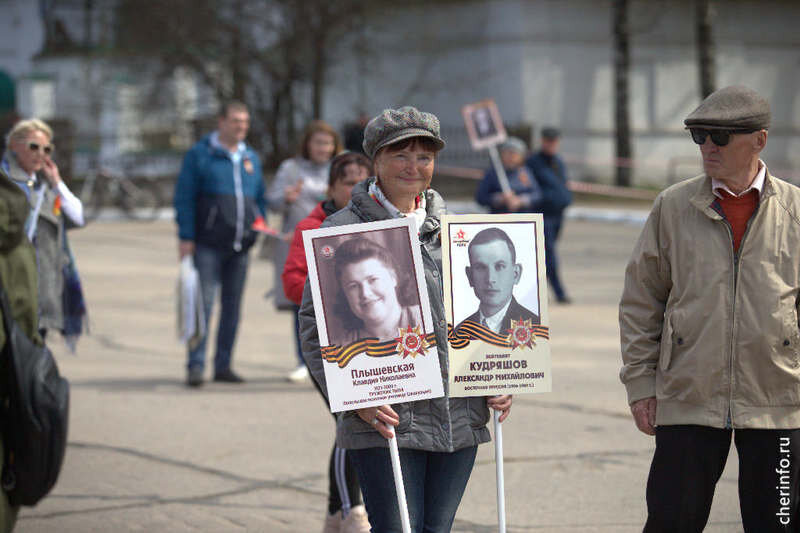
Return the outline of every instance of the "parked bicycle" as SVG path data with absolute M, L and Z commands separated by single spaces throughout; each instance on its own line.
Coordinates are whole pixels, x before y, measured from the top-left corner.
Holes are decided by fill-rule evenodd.
M 107 169 L 91 170 L 86 177 L 81 190 L 80 197 L 84 207 L 84 217 L 88 220 L 93 220 L 98 217 L 102 209 L 109 207 L 115 207 L 119 209 L 128 217 L 132 219 L 151 221 L 157 218 L 162 204 L 160 190 L 156 179 L 150 178 L 143 178 L 136 182 L 127 176 L 113 173 Z

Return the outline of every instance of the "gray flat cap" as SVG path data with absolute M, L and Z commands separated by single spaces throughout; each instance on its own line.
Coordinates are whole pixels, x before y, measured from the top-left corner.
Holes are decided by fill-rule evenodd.
M 444 149 L 445 143 L 440 136 L 440 124 L 438 118 L 430 113 L 422 112 L 411 106 L 406 106 L 398 109 L 387 109 L 370 121 L 365 128 L 363 146 L 366 155 L 372 159 L 382 147 L 413 137 L 428 137 L 437 145 L 439 150 Z
M 522 154 L 526 154 L 528 149 L 526 143 L 522 139 L 515 137 L 508 137 L 504 142 L 499 145 L 499 150 L 503 151 L 507 150 L 516 152 Z
M 729 86 L 716 91 L 704 99 L 701 103 L 684 121 L 686 127 L 700 127 L 712 129 L 755 130 L 768 129 L 770 125 L 771 115 L 769 102 L 753 90 L 744 86 Z

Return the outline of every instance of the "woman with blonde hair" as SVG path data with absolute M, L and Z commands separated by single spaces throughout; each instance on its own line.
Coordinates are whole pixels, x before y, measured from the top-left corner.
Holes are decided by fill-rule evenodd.
M 36 251 L 39 282 L 39 319 L 38 328 L 43 337 L 51 328 L 65 333 L 65 315 L 63 305 L 64 279 L 64 267 L 70 264 L 71 258 L 65 242 L 64 232 L 67 227 L 84 226 L 82 203 L 69 189 L 62 179 L 58 167 L 52 158 L 54 149 L 52 128 L 43 121 L 35 118 L 17 122 L 7 135 L 7 147 L 0 164 L 13 182 L 25 192 L 30 206 L 30 213 L 25 224 L 25 231 L 28 238 L 34 244 Z

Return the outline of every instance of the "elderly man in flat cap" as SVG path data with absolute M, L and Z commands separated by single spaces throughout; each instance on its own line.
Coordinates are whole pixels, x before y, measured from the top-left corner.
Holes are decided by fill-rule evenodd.
M 706 98 L 684 121 L 701 152 L 704 174 L 669 187 L 658 196 L 629 262 L 619 312 L 623 366 L 620 374 L 637 428 L 648 435 L 655 435 L 655 448 L 646 491 L 648 514 L 644 532 L 701 532 L 706 525 L 716 484 L 722 474 L 733 437 L 739 457 L 739 494 L 744 532 L 800 532 L 800 326 L 798 321 L 800 298 L 800 189 L 771 175 L 759 156 L 767 141 L 770 118 L 769 102 L 747 87 L 735 86 L 721 89 Z

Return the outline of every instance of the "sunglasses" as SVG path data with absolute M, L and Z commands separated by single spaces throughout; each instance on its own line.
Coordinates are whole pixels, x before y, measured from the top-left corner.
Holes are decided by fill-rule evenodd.
M 738 134 L 752 133 L 758 130 L 711 130 L 696 128 L 690 128 L 691 135 L 694 142 L 699 145 L 703 145 L 710 134 L 710 136 L 713 143 L 718 146 L 726 146 L 730 141 L 731 135 Z
M 31 151 L 38 152 L 42 152 L 47 155 L 51 154 L 54 148 L 52 144 L 50 144 L 43 146 L 38 143 L 34 142 L 29 142 L 28 147 Z

